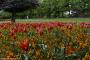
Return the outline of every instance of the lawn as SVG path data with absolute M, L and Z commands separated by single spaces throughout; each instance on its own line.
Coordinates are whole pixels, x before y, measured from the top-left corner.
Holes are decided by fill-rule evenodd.
M 90 22 L 90 18 L 53 18 L 49 19 L 51 18 L 47 18 L 41 19 L 43 18 L 39 19 L 33 19 L 35 18 L 31 19 L 17 19 L 16 22 L 47 22 L 54 21 L 67 22 L 78 22 L 76 23 L 85 22 Z
M 31 19 L 16 19 L 16 22 L 49 22 L 53 21 L 64 22 L 74 22 L 78 23 L 83 22 L 90 22 L 90 18 L 33 18 Z M 6 22 L 11 20 L 9 19 L 0 19 L 0 22 L 4 22 L 5 21 Z

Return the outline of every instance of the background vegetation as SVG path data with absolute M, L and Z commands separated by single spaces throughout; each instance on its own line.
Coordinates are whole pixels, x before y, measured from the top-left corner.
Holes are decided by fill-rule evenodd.
M 17 13 L 17 18 L 54 18 L 69 17 L 90 17 L 90 0 L 39 0 L 39 6 L 35 9 L 33 9 L 27 10 L 21 13 Z M 11 16 L 11 14 L 6 12 L 1 11 L 0 14 L 0 18 L 10 18 Z

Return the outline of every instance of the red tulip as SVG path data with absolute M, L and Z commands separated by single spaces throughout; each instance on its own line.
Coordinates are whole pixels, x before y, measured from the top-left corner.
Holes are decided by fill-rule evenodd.
M 23 31 L 23 32 L 27 32 L 27 30 L 24 26 Z
M 44 32 L 42 27 L 37 27 L 36 29 L 38 34 L 42 35 L 43 33 Z
M 14 30 L 11 30 L 9 34 L 11 36 L 15 35 L 15 34 Z
M 90 28 L 90 22 L 83 22 L 79 24 L 81 25 L 80 26 L 83 28 Z
M 29 41 L 27 40 L 25 40 L 20 43 L 20 48 L 25 51 L 28 51 L 29 47 Z
M 16 35 L 13 35 L 13 39 L 16 39 Z

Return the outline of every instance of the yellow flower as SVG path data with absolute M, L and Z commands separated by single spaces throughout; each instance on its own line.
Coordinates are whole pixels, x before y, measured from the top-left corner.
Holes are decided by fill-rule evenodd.
M 84 56 L 83 60 L 90 60 L 90 57 L 88 53 L 86 53 L 85 58 Z

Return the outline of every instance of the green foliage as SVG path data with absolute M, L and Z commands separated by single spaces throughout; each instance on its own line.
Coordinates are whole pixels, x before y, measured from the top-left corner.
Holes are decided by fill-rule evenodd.
M 11 17 L 11 14 L 7 12 L 1 12 L 0 14 L 0 18 L 4 18 L 2 19 L 6 18 L 7 19 Z
M 38 17 L 44 17 L 47 18 L 48 17 L 48 18 L 59 18 L 59 17 L 68 17 L 64 15 L 64 13 L 65 11 L 70 11 L 70 10 L 76 11 L 77 13 L 71 16 L 72 17 L 72 16 L 78 16 L 78 17 L 82 15 L 85 15 L 84 13 L 86 13 L 87 12 L 88 16 L 90 16 L 88 13 L 90 9 L 90 1 L 89 0 L 82 0 L 80 1 L 80 0 L 43 0 L 38 8 L 35 11 L 36 13 L 34 13 L 34 10 L 33 11 L 34 14 L 37 16 L 38 15 Z M 83 13 L 83 14 L 82 13 Z M 70 17 L 70 16 L 69 17 Z
M 90 13 L 89 15 L 90 11 L 90 0 L 38 0 L 38 2 L 39 6 L 35 9 L 31 9 L 35 6 L 34 5 L 38 6 L 36 4 L 37 2 L 31 6 L 30 7 L 30 3 L 29 6 L 27 6 L 29 2 L 27 4 L 26 2 L 28 1 L 24 0 L 26 1 L 22 1 L 22 6 L 18 11 L 17 9 L 15 10 L 20 12 L 22 13 L 18 13 L 17 16 L 17 18 L 26 18 L 26 16 L 29 16 L 29 18 L 53 18 L 68 17 L 82 17 L 87 16 L 85 17 L 90 17 Z M 78 12 L 72 15 L 68 14 L 68 15 L 63 14 L 67 11 L 70 13 L 70 9 L 71 10 Z M 16 2 L 18 6 L 19 4 L 19 3 L 21 0 L 16 1 L 18 0 L 13 1 L 15 5 Z M 22 12 L 20 11 L 24 11 L 25 12 Z M 20 7 L 19 5 L 18 8 Z M 25 11 L 23 10 L 27 10 Z

